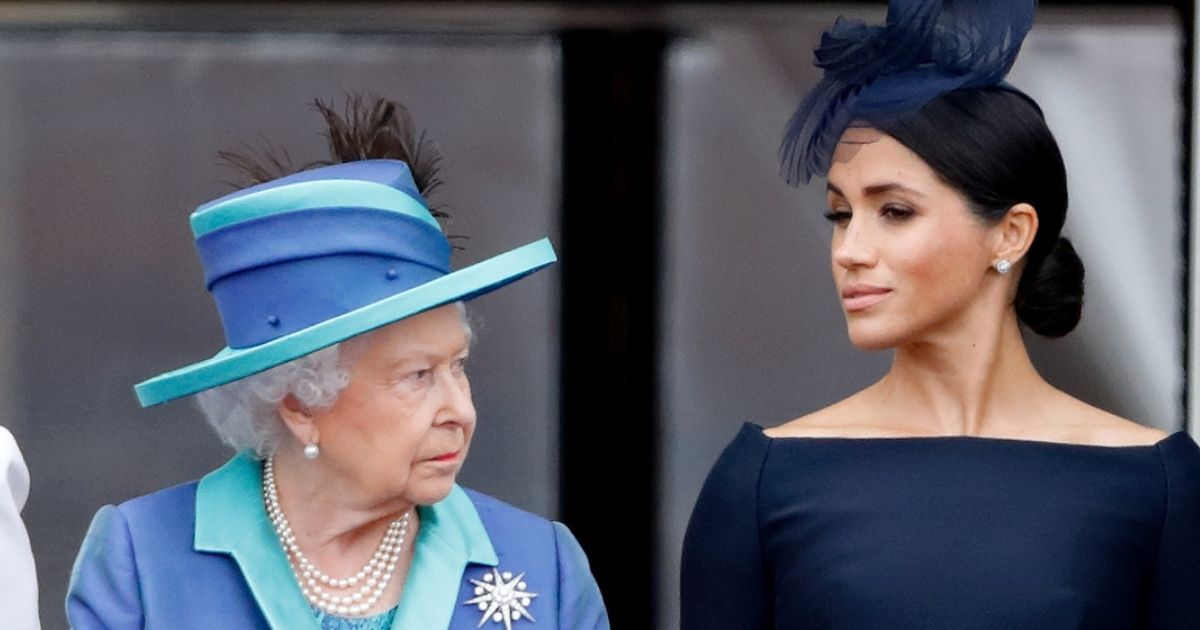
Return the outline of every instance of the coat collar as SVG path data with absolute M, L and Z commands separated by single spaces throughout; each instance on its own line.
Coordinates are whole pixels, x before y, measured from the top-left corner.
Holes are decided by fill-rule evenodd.
M 287 559 L 266 514 L 261 488 L 261 464 L 247 453 L 242 453 L 202 479 L 197 490 L 194 547 L 197 551 L 229 554 L 236 561 L 255 599 L 271 627 L 317 629 L 318 624 L 299 588 Z M 419 507 L 420 525 L 414 556 L 393 628 L 428 627 L 432 628 L 448 626 L 467 564 L 498 566 L 498 558 L 474 504 L 463 490 L 455 485 L 447 498 L 437 504 Z

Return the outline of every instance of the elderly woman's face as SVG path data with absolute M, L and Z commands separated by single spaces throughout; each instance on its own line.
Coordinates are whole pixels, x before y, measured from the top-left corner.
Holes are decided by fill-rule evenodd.
M 993 230 L 972 214 L 964 197 L 948 185 L 917 155 L 890 136 L 883 135 L 861 146 L 847 161 L 834 163 L 828 174 L 829 217 L 833 224 L 831 249 L 833 274 L 846 318 L 852 344 L 874 350 L 911 342 L 934 330 L 956 325 L 980 299 L 992 258 Z
M 380 500 L 398 497 L 417 504 L 433 504 L 447 496 L 467 454 L 475 426 L 476 416 L 464 367 L 471 341 L 456 306 L 449 305 L 402 320 L 343 345 L 350 363 L 350 381 L 331 408 L 313 414 L 319 432 L 322 464 L 336 467 L 340 475 L 350 479 L 365 496 Z

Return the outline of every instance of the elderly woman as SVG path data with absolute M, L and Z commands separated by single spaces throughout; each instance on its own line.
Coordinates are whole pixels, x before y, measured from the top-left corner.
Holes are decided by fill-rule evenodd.
M 877 383 L 827 407 L 772 428 L 745 425 L 714 466 L 695 507 L 684 544 L 681 624 L 684 630 L 859 629 L 920 630 L 1196 630 L 1200 622 L 1200 449 L 1184 431 L 1169 435 L 1100 410 L 1057 390 L 1039 375 L 1026 350 L 1021 328 L 1049 337 L 1064 336 L 1080 321 L 1084 266 L 1061 232 L 1067 210 L 1066 172 L 1057 144 L 1034 100 L 1002 82 L 1034 17 L 1033 0 L 891 0 L 886 27 L 840 20 L 823 38 L 816 56 L 826 77 L 800 106 L 785 142 L 786 171 L 799 180 L 825 176 L 832 273 L 851 342 L 862 349 L 893 349 L 892 367 Z
M 202 206 L 191 216 L 192 229 L 230 345 L 212 358 L 139 384 L 135 390 L 145 406 L 196 393 L 207 419 L 238 455 L 203 479 L 99 510 L 76 561 L 66 604 L 74 628 L 505 628 L 608 628 L 605 609 L 583 552 L 566 528 L 454 484 L 470 446 L 476 420 L 465 366 L 472 339 L 461 302 L 534 272 L 555 260 L 545 239 L 457 271 L 449 270 L 450 245 L 426 203 L 437 159 L 415 136 L 407 113 L 394 102 L 352 100 L 344 119 L 322 104 L 335 164 L 278 177 L 253 159 L 235 159 L 263 182 Z

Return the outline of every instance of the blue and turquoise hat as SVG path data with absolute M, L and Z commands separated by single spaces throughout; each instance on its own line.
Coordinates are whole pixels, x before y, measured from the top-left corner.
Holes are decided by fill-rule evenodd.
M 482 295 L 555 262 L 554 249 L 545 238 L 456 271 L 450 269 L 451 246 L 417 188 L 407 163 L 384 159 L 350 162 L 301 172 L 241 190 L 200 206 L 190 218 L 207 285 L 216 302 L 228 346 L 210 358 L 136 384 L 135 391 L 142 406 L 156 405 L 246 377 L 371 330 L 436 307 Z

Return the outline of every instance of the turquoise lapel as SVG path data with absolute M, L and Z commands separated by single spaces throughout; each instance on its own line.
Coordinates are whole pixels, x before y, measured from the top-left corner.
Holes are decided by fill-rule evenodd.
M 432 506 L 420 508 L 420 527 L 413 562 L 392 628 L 396 630 L 415 628 L 448 628 L 454 609 L 462 603 L 457 601 L 464 572 L 469 563 L 496 567 L 499 560 L 476 509 L 466 492 L 456 485 L 446 499 Z
M 319 625 L 301 592 L 284 553 L 266 515 L 261 490 L 261 464 L 246 453 L 241 453 L 202 479 L 197 490 L 194 548 L 198 551 L 230 554 L 237 563 L 254 597 L 272 628 L 319 629 Z M 446 628 L 456 607 L 462 604 L 456 601 L 467 563 L 498 566 L 498 558 L 476 509 L 466 492 L 456 485 L 447 498 L 435 505 L 419 507 L 420 526 L 413 560 L 393 625 L 396 630 L 414 628 Z
M 261 488 L 261 464 L 246 453 L 240 453 L 223 466 L 202 478 L 197 489 L 194 547 L 197 551 L 224 553 L 231 555 L 237 563 L 258 605 L 272 628 L 307 629 L 319 630 L 319 626 L 293 575 L 290 564 L 266 515 Z

